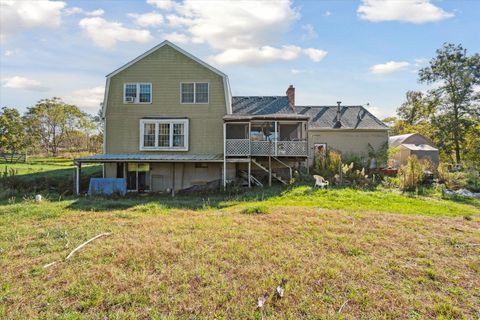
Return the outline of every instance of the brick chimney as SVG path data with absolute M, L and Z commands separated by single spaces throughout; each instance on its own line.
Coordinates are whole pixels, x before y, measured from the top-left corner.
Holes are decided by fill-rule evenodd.
M 290 85 L 287 90 L 286 93 L 288 100 L 294 112 L 296 111 L 295 106 L 295 87 L 294 89 L 293 85 Z

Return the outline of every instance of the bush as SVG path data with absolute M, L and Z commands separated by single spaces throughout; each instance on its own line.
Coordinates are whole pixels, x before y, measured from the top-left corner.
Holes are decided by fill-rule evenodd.
M 248 207 L 244 208 L 241 212 L 244 214 L 249 214 L 253 215 L 260 214 L 268 214 L 269 212 L 269 211 L 268 207 L 264 206 L 251 206 L 253 207 Z
M 447 163 L 441 163 L 438 167 L 438 174 L 440 182 L 443 182 L 447 188 L 452 189 L 468 188 L 473 191 L 477 191 L 480 190 L 480 175 L 478 171 L 473 167 L 464 168 L 463 171 L 450 172 Z
M 404 191 L 416 189 L 423 181 L 424 173 L 424 168 L 418 160 L 416 156 L 410 156 L 406 165 L 400 167 L 398 172 L 399 184 L 400 189 Z

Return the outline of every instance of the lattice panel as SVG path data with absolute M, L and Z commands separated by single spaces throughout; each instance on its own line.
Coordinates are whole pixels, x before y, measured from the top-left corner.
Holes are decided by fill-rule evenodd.
M 307 142 L 303 141 L 279 141 L 277 144 L 277 155 L 280 156 L 307 156 Z
M 262 156 L 275 155 L 275 149 L 274 151 L 275 146 L 274 142 L 264 141 L 252 141 L 251 144 L 251 151 L 252 155 Z
M 227 139 L 226 142 L 226 155 L 229 156 L 236 156 L 249 155 L 250 153 L 250 143 L 249 139 Z

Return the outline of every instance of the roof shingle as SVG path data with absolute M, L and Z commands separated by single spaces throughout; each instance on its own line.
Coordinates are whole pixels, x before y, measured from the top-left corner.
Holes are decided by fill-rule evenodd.
M 295 109 L 289 104 L 287 96 L 234 96 L 232 102 L 233 115 L 265 115 L 296 114 L 309 116 L 309 128 L 328 129 L 334 128 L 337 121 L 337 106 L 295 106 Z M 378 119 L 362 106 L 341 106 L 341 116 L 340 120 L 342 129 L 389 129 L 384 123 Z

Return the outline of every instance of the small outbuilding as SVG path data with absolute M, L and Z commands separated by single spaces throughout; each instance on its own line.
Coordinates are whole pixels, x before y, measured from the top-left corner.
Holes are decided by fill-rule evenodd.
M 409 157 L 414 155 L 420 160 L 424 160 L 428 159 L 438 166 L 439 160 L 439 151 L 431 140 L 417 133 L 413 133 L 411 134 L 406 134 L 394 136 L 389 137 L 389 148 L 398 148 L 398 151 L 392 158 L 395 167 L 398 167 L 407 163 Z

